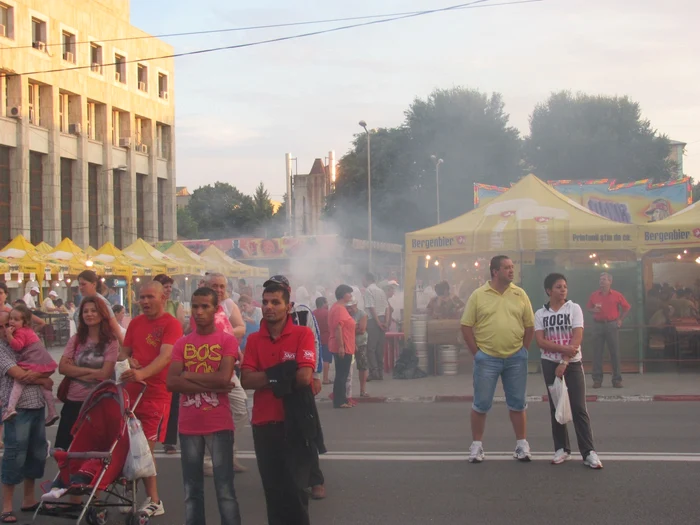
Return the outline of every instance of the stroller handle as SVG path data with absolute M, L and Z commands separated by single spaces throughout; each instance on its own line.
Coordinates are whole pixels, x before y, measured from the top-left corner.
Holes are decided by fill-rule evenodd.
M 130 409 L 132 412 L 135 411 L 141 400 L 147 388 L 147 384 L 143 381 L 140 381 L 136 383 L 139 384 L 141 388 L 139 392 Z

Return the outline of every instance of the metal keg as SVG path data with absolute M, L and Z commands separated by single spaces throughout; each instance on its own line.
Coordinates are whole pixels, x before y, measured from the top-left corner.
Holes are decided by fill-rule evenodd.
M 440 361 L 440 370 L 442 375 L 457 375 L 457 363 L 458 347 L 454 345 L 440 345 L 439 349 Z

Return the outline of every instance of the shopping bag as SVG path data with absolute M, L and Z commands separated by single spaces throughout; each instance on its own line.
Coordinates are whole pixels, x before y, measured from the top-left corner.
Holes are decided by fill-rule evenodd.
M 555 418 L 560 424 L 564 425 L 573 420 L 567 388 L 564 378 L 556 377 L 554 383 L 548 387 L 555 409 Z
M 131 416 L 128 421 L 128 431 L 130 443 L 129 449 L 123 469 L 123 474 L 126 479 L 131 481 L 144 478 L 156 476 L 156 470 L 154 460 L 147 440 L 139 420 L 135 417 Z

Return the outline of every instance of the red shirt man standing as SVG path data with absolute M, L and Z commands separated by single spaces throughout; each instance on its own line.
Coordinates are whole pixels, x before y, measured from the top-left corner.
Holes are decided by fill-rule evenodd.
M 121 374 L 121 381 L 125 383 L 134 383 L 143 381 L 148 385 L 134 415 L 141 421 L 143 429 L 152 451 L 156 442 L 163 442 L 166 433 L 172 395 L 166 388 L 166 379 L 174 343 L 183 335 L 182 326 L 176 318 L 164 311 L 165 304 L 163 286 L 155 280 L 141 287 L 139 302 L 143 314 L 133 319 L 129 325 L 118 360 L 129 359 L 131 369 Z M 140 512 L 152 517 L 164 514 L 163 504 L 158 495 L 156 476 L 143 479 L 147 498 Z M 138 385 L 128 385 L 127 390 L 133 400 L 137 396 L 140 388 Z
M 603 378 L 603 353 L 606 343 L 610 353 L 613 372 L 613 388 L 623 388 L 620 366 L 619 345 L 619 336 L 618 331 L 631 309 L 630 305 L 621 293 L 611 288 L 613 278 L 610 274 L 605 272 L 601 274 L 599 282 L 600 288 L 592 293 L 587 304 L 587 310 L 593 314 L 594 322 L 593 333 L 594 337 L 593 370 L 592 374 L 594 383 L 592 388 L 601 388 Z

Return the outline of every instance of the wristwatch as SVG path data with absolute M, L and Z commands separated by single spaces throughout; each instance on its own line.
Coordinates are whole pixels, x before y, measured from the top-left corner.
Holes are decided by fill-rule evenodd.
M 568 362 L 562 359 L 562 360 L 559 361 L 559 364 L 562 365 L 567 365 L 568 367 Z

